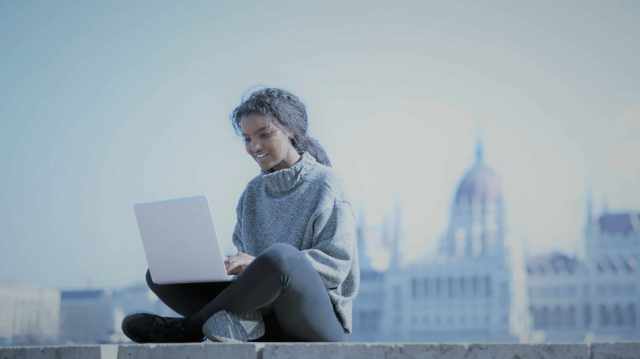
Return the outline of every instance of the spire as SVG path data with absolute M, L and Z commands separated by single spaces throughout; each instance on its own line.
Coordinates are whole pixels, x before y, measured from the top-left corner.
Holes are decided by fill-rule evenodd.
M 585 212 L 586 217 L 586 221 L 587 225 L 591 225 L 593 221 L 593 201 L 592 190 L 588 189 L 586 196 L 586 209 L 585 207 L 586 213 Z
M 371 269 L 372 267 L 371 259 L 367 250 L 367 243 L 368 236 L 366 220 L 365 216 L 365 212 L 363 208 L 360 209 L 357 224 L 357 237 L 358 255 L 361 269 Z
M 391 249 L 390 268 L 395 269 L 399 268 L 402 260 L 400 247 L 402 236 L 402 213 L 401 206 L 397 197 L 396 196 L 393 213 L 391 218 L 385 221 L 386 232 L 390 237 L 391 244 L 392 248 Z
M 593 237 L 594 221 L 593 204 L 593 193 L 590 186 L 589 186 L 586 193 L 585 214 L 584 239 L 582 242 L 581 251 L 580 255 L 587 258 L 591 258 L 592 245 Z
M 402 225 L 402 207 L 399 199 L 396 197 L 395 201 L 394 216 L 394 232 L 393 234 L 395 238 L 396 238 L 398 242 L 402 239 L 403 235 L 402 230 L 403 230 Z
M 484 159 L 484 148 L 482 139 L 479 136 L 476 141 L 475 152 L 475 159 L 476 163 L 482 163 Z
M 475 163 L 478 164 L 483 163 L 484 159 L 484 155 L 483 134 L 483 128 L 480 123 L 479 120 L 476 120 L 475 129 Z

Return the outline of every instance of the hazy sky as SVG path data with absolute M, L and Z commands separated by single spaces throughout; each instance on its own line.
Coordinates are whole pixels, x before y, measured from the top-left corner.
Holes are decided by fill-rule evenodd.
M 575 250 L 581 237 L 586 189 L 592 187 L 597 209 L 607 200 L 610 209 L 640 209 L 640 35 L 640 3 L 633 1 L 438 2 L 297 2 L 110 2 L 18 1 L 0 0 L 0 237 L 0 281 L 26 282 L 44 286 L 121 285 L 141 280 L 147 266 L 131 206 L 135 203 L 199 194 L 208 196 L 218 234 L 228 248 L 235 219 L 234 205 L 247 182 L 259 172 L 230 125 L 228 115 L 246 91 L 257 85 L 281 86 L 299 95 L 308 106 L 312 134 L 325 146 L 358 207 L 366 210 L 368 224 L 378 224 L 397 198 L 404 207 L 407 261 L 432 246 L 446 227 L 450 203 L 458 180 L 473 161 L 474 142 L 479 133 L 484 140 L 486 160 L 500 175 L 506 200 L 509 241 L 525 241 L 531 253 L 555 249 Z

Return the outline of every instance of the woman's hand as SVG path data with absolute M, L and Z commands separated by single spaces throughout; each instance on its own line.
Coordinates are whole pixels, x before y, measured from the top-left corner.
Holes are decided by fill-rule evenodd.
M 227 274 L 232 275 L 237 275 L 242 273 L 246 268 L 246 267 L 256 258 L 243 252 L 239 252 L 235 255 L 226 257 L 225 262 L 225 267 Z

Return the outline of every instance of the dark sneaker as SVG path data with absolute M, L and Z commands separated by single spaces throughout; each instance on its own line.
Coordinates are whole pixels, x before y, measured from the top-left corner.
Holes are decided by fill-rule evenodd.
M 139 343 L 174 343 L 201 342 L 206 339 L 202 333 L 196 330 L 188 329 L 185 318 L 180 318 L 164 317 L 156 315 L 144 313 L 138 313 L 126 316 L 123 320 L 121 325 L 123 333 L 133 341 Z
M 265 332 L 265 327 L 262 315 L 258 312 L 253 312 L 239 315 L 222 310 L 216 313 L 209 318 L 202 327 L 202 331 L 210 340 L 220 342 L 245 342 L 257 339 L 263 336 Z

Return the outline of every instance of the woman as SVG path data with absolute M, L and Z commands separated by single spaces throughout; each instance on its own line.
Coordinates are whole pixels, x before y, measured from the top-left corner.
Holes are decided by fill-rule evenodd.
M 239 253 L 226 259 L 227 273 L 239 275 L 232 283 L 199 283 L 160 285 L 155 283 L 147 270 L 147 284 L 164 303 L 185 318 L 170 318 L 147 314 L 134 314 L 123 319 L 122 331 L 135 342 L 199 342 L 208 338 L 215 341 L 344 341 L 352 329 L 352 302 L 358 292 L 359 274 L 354 213 L 325 152 L 318 142 L 307 135 L 308 123 L 305 105 L 294 95 L 281 89 L 266 88 L 255 91 L 234 110 L 231 117 L 234 129 L 243 136 L 247 153 L 258 163 L 261 173 L 249 182 L 237 205 L 237 221 L 232 239 Z

